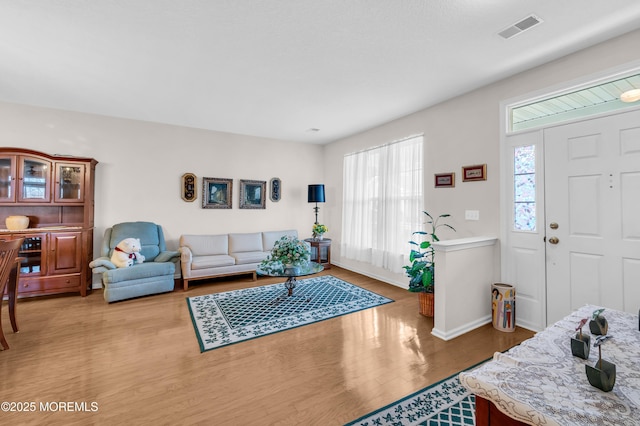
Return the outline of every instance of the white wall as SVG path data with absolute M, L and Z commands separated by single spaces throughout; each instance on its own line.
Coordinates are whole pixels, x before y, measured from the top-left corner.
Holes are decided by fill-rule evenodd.
M 115 223 L 126 221 L 152 221 L 162 225 L 169 249 L 176 249 L 181 234 L 194 233 L 209 234 L 271 230 L 296 229 L 301 237 L 310 237 L 314 218 L 313 205 L 307 202 L 307 184 L 322 183 L 322 147 L 246 136 L 42 108 L 0 103 L 0 146 L 28 148 L 52 154 L 56 153 L 95 158 L 99 163 L 96 168 L 96 192 L 94 250 L 96 256 L 105 229 Z M 266 209 L 251 210 L 239 209 L 239 179 L 268 181 L 274 177 L 282 179 L 282 201 L 272 203 L 267 196 Z M 233 178 L 233 209 L 202 209 L 202 177 Z M 194 173 L 198 179 L 198 199 L 192 203 L 183 201 L 180 194 L 181 176 L 186 172 Z
M 636 60 L 640 38 L 640 29 L 625 35 L 354 136 L 323 146 L 301 144 L 216 132 L 4 103 L 0 103 L 0 145 L 22 147 L 49 152 L 92 157 L 98 160 L 96 187 L 96 248 L 106 227 L 121 221 L 146 220 L 159 222 L 165 230 L 169 248 L 176 248 L 179 236 L 184 233 L 248 232 L 266 229 L 296 228 L 302 237 L 309 235 L 314 218 L 312 207 L 306 201 L 307 184 L 326 183 L 327 203 L 321 205 L 319 220 L 329 227 L 328 237 L 333 239 L 332 262 L 404 287 L 407 279 L 400 273 L 394 273 L 342 258 L 339 247 L 341 230 L 342 192 L 342 161 L 344 154 L 419 133 L 425 133 L 425 208 L 434 214 L 450 213 L 457 233 L 441 232 L 443 239 L 500 235 L 499 182 L 499 102 Z M 188 204 L 180 199 L 180 178 L 184 172 L 196 173 L 199 186 L 203 176 L 234 179 L 233 210 L 202 209 L 200 194 L 197 201 Z M 269 180 L 273 177 L 282 178 L 282 199 L 278 204 L 267 200 L 267 210 L 238 210 L 239 179 Z M 488 181 L 461 183 L 461 166 L 487 163 Z M 449 189 L 434 189 L 433 173 L 456 172 L 456 187 Z M 465 209 L 480 210 L 480 221 L 464 221 Z
M 477 236 L 500 236 L 500 196 L 499 153 L 501 132 L 499 102 L 580 78 L 637 60 L 640 43 L 640 29 L 622 36 L 482 88 L 362 133 L 327 145 L 325 151 L 325 183 L 329 196 L 327 221 L 334 243 L 332 247 L 332 262 L 403 287 L 407 281 L 401 271 L 394 273 L 343 258 L 339 248 L 341 228 L 342 194 L 342 159 L 345 154 L 420 133 L 425 134 L 425 209 L 434 214 L 451 213 L 451 223 L 457 229 L 457 233 L 440 232 L 441 239 Z M 487 163 L 487 182 L 461 182 L 461 166 Z M 444 172 L 456 172 L 455 188 L 433 188 L 433 174 Z M 480 210 L 480 221 L 464 221 L 464 210 Z
M 437 259 L 437 282 L 435 287 L 434 326 L 432 334 L 445 340 L 449 340 L 491 321 L 490 289 L 492 284 L 496 282 L 497 272 L 492 266 L 492 259 L 498 256 L 495 238 L 470 237 L 472 238 L 452 239 L 434 243 L 435 255 Z

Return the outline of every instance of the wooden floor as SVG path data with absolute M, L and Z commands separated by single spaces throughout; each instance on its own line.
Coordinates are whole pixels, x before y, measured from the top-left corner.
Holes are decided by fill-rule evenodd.
M 325 272 L 395 300 L 389 304 L 202 353 L 194 333 L 185 297 L 280 282 L 273 278 L 262 278 L 252 283 L 250 276 L 195 284 L 187 293 L 181 291 L 109 304 L 104 303 L 101 291 L 95 291 L 87 297 L 71 296 L 19 300 L 18 307 L 19 334 L 11 332 L 6 303 L 2 310 L 2 321 L 10 349 L 0 352 L 0 400 L 16 403 L 11 407 L 36 411 L 0 413 L 2 424 L 119 425 L 167 424 L 246 425 L 341 425 L 479 362 L 532 336 L 531 332 L 519 328 L 513 333 L 498 332 L 488 325 L 447 342 L 432 336 L 433 320 L 418 314 L 417 296 L 402 289 L 335 267 Z M 67 402 L 75 403 L 80 411 L 63 411 Z M 49 403 L 49 411 L 43 410 L 40 403 Z

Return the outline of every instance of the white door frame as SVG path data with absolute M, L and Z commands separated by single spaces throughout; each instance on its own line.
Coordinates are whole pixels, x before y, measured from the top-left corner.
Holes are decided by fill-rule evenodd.
M 511 201 L 512 197 L 509 191 L 512 187 L 512 168 L 508 161 L 510 150 L 509 136 L 539 131 L 544 128 L 583 120 L 586 118 L 579 118 L 555 124 L 514 132 L 509 132 L 509 108 L 528 103 L 582 88 L 587 85 L 593 85 L 633 72 L 640 71 L 640 61 L 635 61 L 590 75 L 501 101 L 499 107 L 500 143 L 500 227 L 501 249 L 501 282 L 508 282 L 510 278 L 508 267 L 509 263 L 508 252 L 511 248 L 511 242 L 509 236 L 512 224 L 511 219 Z M 546 327 L 546 297 L 541 300 L 544 322 L 538 324 L 518 322 L 518 325 L 536 331 L 540 331 Z M 623 109 L 590 116 L 588 119 L 617 114 L 630 109 Z M 539 228 L 544 230 L 544 211 L 538 211 L 537 216 Z M 546 279 L 539 283 L 539 295 L 546 295 Z M 537 187 L 544 188 L 544 176 L 537 176 Z M 544 161 L 544 156 L 541 150 L 537 156 L 538 161 Z M 544 207 L 544 200 L 540 199 L 540 205 Z M 540 255 L 545 256 L 544 248 Z

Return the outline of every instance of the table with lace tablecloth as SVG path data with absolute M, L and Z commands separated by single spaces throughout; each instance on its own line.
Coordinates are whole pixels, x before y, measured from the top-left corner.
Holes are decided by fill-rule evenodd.
M 585 364 L 593 366 L 598 362 L 599 349 L 592 346 L 588 360 L 572 356 L 570 342 L 581 319 L 590 318 L 593 312 L 602 307 L 586 305 L 517 346 L 504 353 L 496 353 L 492 360 L 473 370 L 460 373 L 459 377 L 462 384 L 477 396 L 479 401 L 488 400 L 501 413 L 524 424 L 537 425 L 640 425 L 640 341 L 639 320 L 637 315 L 606 308 L 602 314 L 608 321 L 608 335 L 612 337 L 602 344 L 602 358 L 616 365 L 616 382 L 612 391 L 606 392 L 590 385 L 585 372 Z M 487 424 L 485 419 L 479 418 L 477 425 Z M 589 328 L 586 324 L 582 332 L 589 335 Z M 596 340 L 592 335 L 591 344 Z

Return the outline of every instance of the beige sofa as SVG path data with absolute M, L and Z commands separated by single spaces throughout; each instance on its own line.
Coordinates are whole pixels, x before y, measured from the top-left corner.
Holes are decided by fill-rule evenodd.
M 252 273 L 254 282 L 256 278 L 256 267 L 271 251 L 275 242 L 283 236 L 298 236 L 297 231 L 292 230 L 246 233 L 236 233 L 213 235 L 181 235 L 179 243 L 180 247 L 183 287 L 186 292 L 191 281 L 223 276 Z

